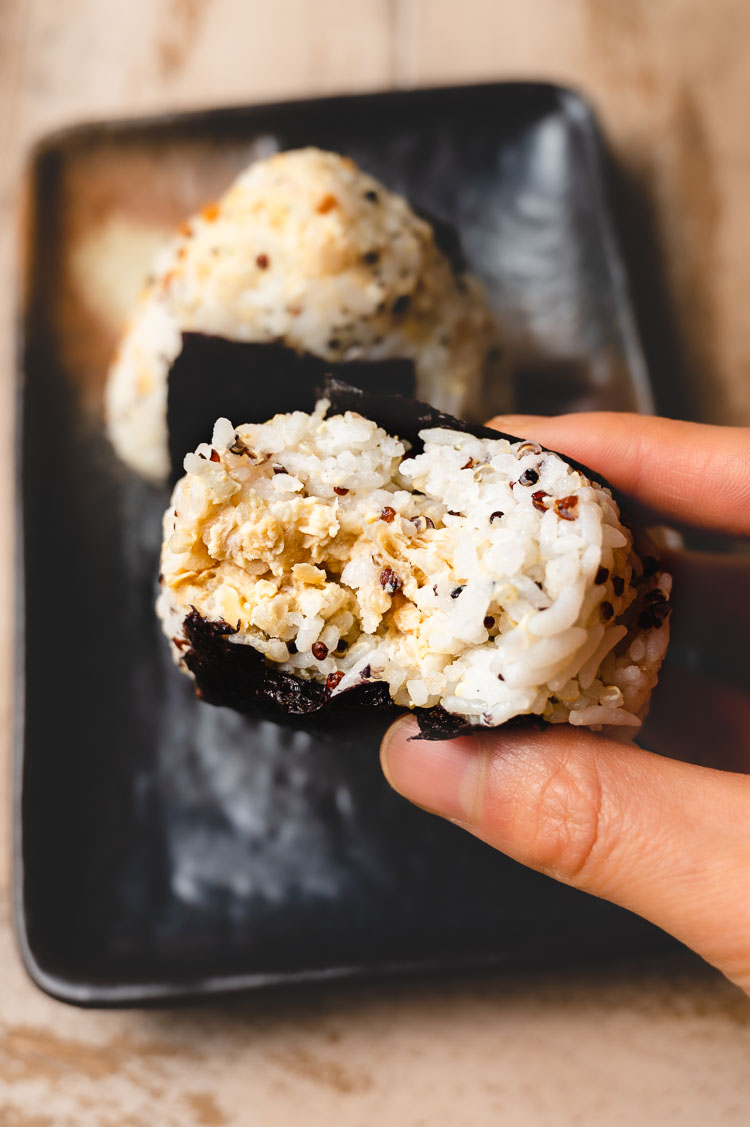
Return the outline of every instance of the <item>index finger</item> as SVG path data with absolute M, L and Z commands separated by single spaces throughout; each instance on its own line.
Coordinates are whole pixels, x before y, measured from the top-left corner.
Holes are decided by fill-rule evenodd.
M 664 515 L 696 527 L 712 529 L 734 535 L 750 535 L 750 429 L 699 424 L 625 413 L 599 412 L 552 417 L 512 415 L 494 417 L 487 425 L 502 431 L 541 442 L 546 447 L 572 457 L 603 475 L 614 487 Z

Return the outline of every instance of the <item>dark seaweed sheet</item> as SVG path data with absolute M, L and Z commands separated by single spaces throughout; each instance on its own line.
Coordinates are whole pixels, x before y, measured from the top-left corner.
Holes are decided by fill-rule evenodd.
M 334 373 L 351 385 L 367 390 L 375 387 L 380 393 L 413 395 L 415 388 L 415 369 L 411 359 L 396 358 L 376 361 L 360 360 L 331 363 L 311 354 L 298 352 L 280 343 L 240 342 L 208 334 L 188 332 L 182 335 L 182 349 L 169 370 L 167 416 L 170 461 L 173 480 L 181 476 L 184 456 L 202 442 L 209 441 L 216 418 L 224 417 L 238 423 L 265 421 L 276 414 L 296 410 L 311 411 L 325 374 Z
M 326 377 L 321 391 L 331 401 L 331 413 L 355 411 L 374 421 L 386 431 L 408 441 L 417 453 L 422 449 L 419 430 L 441 427 L 461 431 L 482 439 L 505 439 L 512 443 L 519 442 L 522 438 L 451 416 L 427 404 L 400 394 L 391 395 L 373 394 L 369 389 L 353 385 L 332 375 Z M 609 489 L 622 508 L 622 499 L 617 490 L 600 474 L 566 455 L 541 447 L 541 452 L 554 453 L 589 479 Z

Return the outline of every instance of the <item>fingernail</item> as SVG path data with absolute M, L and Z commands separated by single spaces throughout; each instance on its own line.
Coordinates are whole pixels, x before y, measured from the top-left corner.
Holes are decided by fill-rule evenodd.
M 512 434 L 539 423 L 542 417 L 537 415 L 525 415 L 508 414 L 504 415 L 498 415 L 489 420 L 487 425 L 493 429 Z
M 479 742 L 475 736 L 468 735 L 447 741 L 435 741 L 411 738 L 419 732 L 416 720 L 410 716 L 398 720 L 387 732 L 381 745 L 381 763 L 388 782 L 400 794 L 422 808 L 450 819 L 466 823 L 473 819 L 482 768 L 482 755 Z

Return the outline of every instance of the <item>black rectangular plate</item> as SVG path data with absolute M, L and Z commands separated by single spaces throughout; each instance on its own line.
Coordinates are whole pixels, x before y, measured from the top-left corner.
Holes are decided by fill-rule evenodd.
M 527 871 L 450 826 L 409 806 L 389 790 L 379 771 L 377 726 L 324 738 L 260 723 L 200 703 L 172 665 L 153 613 L 161 514 L 168 497 L 119 465 L 102 431 L 100 387 L 114 336 L 76 289 L 76 248 L 92 225 L 127 212 L 173 224 L 219 190 L 269 138 L 282 148 L 313 144 L 345 152 L 418 205 L 457 225 L 469 264 L 484 280 L 504 331 L 522 409 L 547 411 L 585 407 L 650 409 L 652 402 L 607 202 L 600 137 L 586 103 L 568 90 L 533 84 L 504 85 L 353 97 L 80 127 L 44 141 L 32 160 L 21 396 L 20 478 L 23 548 L 16 811 L 17 924 L 25 965 L 40 987 L 80 1005 L 115 1005 L 200 995 L 296 980 L 607 957 L 659 946 L 661 934 L 627 913 Z

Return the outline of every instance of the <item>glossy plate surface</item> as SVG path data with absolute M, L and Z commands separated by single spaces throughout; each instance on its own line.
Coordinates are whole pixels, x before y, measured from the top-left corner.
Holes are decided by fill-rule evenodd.
M 102 431 L 101 396 L 106 363 L 151 253 L 165 233 L 219 192 L 249 159 L 274 148 L 314 144 L 343 151 L 429 212 L 457 225 L 469 264 L 485 281 L 506 337 L 521 409 L 548 411 L 589 406 L 649 410 L 652 404 L 603 182 L 601 145 L 589 110 L 575 94 L 549 86 L 507 85 L 367 96 L 80 127 L 42 142 L 32 162 L 21 400 L 20 476 L 23 549 L 16 814 L 17 919 L 22 950 L 29 972 L 44 989 L 71 1002 L 108 1005 L 197 995 L 303 979 L 605 957 L 659 945 L 661 934 L 626 913 L 522 869 L 392 794 L 379 773 L 376 728 L 314 736 L 253 721 L 195 701 L 190 683 L 173 668 L 153 614 L 161 515 L 167 493 L 140 481 L 117 462 Z

